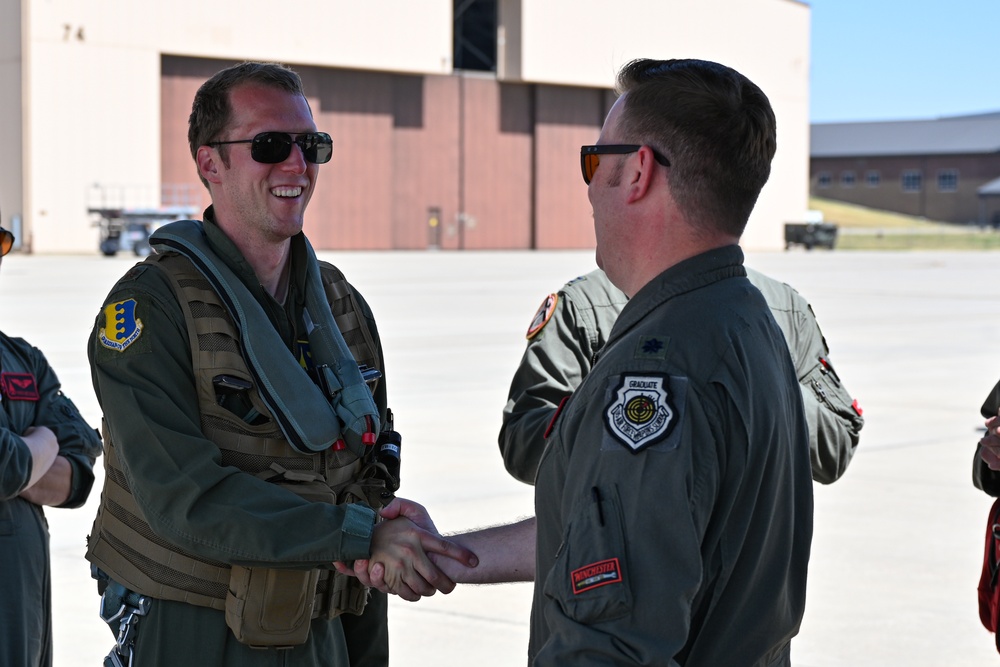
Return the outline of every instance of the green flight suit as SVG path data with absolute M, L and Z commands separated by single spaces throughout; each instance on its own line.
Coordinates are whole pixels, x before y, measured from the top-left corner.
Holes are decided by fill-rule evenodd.
M 529 328 L 529 342 L 511 384 L 508 400 L 503 412 L 499 444 L 506 468 L 512 476 L 529 484 L 533 482 L 544 444 L 544 434 L 557 405 L 575 389 L 590 370 L 594 354 L 602 347 L 627 299 L 607 278 L 603 271 L 597 270 L 568 282 L 559 292 L 546 298 Z M 814 480 L 826 484 L 834 482 L 844 473 L 856 449 L 864 422 L 860 409 L 847 391 L 831 365 L 827 344 L 809 303 L 792 287 L 747 268 L 748 278 L 762 293 L 786 339 L 800 385 L 809 427 L 812 470 Z
M 537 552 L 528 663 L 536 667 L 607 665 L 685 665 L 691 667 L 790 665 L 789 647 L 803 617 L 812 529 L 813 497 L 806 423 L 794 369 L 784 339 L 759 291 L 746 279 L 739 247 L 729 246 L 701 254 L 673 266 L 639 290 L 623 310 L 590 373 L 557 414 L 536 477 Z
M 332 562 L 368 556 L 375 512 L 364 506 L 309 503 L 232 466 L 221 465 L 219 448 L 203 436 L 185 318 L 167 276 L 140 264 L 115 285 L 104 304 L 135 300 L 135 321 L 142 323 L 136 338 L 119 353 L 100 344 L 103 319 L 99 315 L 90 339 L 89 352 L 94 387 L 132 492 L 146 520 L 157 536 L 193 555 L 213 561 L 250 567 L 332 568 Z M 389 664 L 385 595 L 373 592 L 363 615 L 313 619 L 307 642 L 289 649 L 255 649 L 238 642 L 227 626 L 224 612 L 179 602 L 154 599 L 149 614 L 139 621 L 135 647 L 137 664 L 143 667 L 203 664 L 217 666 L 383 666 Z M 289 291 L 284 304 L 279 304 L 259 283 L 252 267 L 215 223 L 211 207 L 205 212 L 205 234 L 216 256 L 231 268 L 255 297 L 284 342 L 298 356 L 297 343 L 305 338 L 304 310 L 307 253 L 301 237 L 292 238 Z M 370 309 L 355 290 L 365 323 L 381 353 L 378 335 Z M 368 534 L 346 529 L 349 514 L 356 529 L 358 512 L 368 513 Z M 379 380 L 374 397 L 381 417 L 386 413 L 385 379 Z
M 27 486 L 32 470 L 32 456 L 21 436 L 30 426 L 47 426 L 55 435 L 59 444 L 59 454 L 68 460 L 72 469 L 72 484 L 68 499 L 59 507 L 76 508 L 85 504 L 94 482 L 93 463 L 101 451 L 101 441 L 97 432 L 86 423 L 73 403 L 61 392 L 59 380 L 42 353 L 22 339 L 0 334 L 0 391 L 3 397 L 0 412 L 0 667 L 47 667 L 52 664 L 51 590 L 48 524 L 42 507 L 17 495 Z

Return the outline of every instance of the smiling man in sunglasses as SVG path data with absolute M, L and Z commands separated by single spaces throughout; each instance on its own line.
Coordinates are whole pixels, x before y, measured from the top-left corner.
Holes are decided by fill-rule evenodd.
M 332 159 L 333 139 L 317 129 L 297 73 L 274 63 L 244 63 L 218 72 L 197 91 L 189 121 L 189 143 L 198 173 L 213 199 L 202 221 L 180 221 L 160 228 L 149 240 L 155 253 L 127 273 L 112 289 L 97 317 L 88 348 L 94 386 L 105 415 L 106 483 L 86 552 L 102 595 L 102 615 L 118 638 L 106 664 L 171 665 L 385 666 L 388 661 L 386 598 L 333 571 L 333 561 L 367 557 L 375 545 L 421 554 L 408 581 L 420 595 L 455 586 L 426 558 L 425 549 L 471 561 L 471 553 L 428 532 L 408 530 L 404 521 L 376 525 L 376 510 L 391 499 L 398 480 L 374 460 L 375 444 L 388 420 L 382 351 L 371 308 L 334 266 L 319 262 L 301 229 L 322 165 Z
M 455 581 L 478 583 L 535 579 L 528 663 L 535 666 L 588 665 L 789 666 L 790 644 L 803 616 L 813 511 L 808 432 L 796 376 L 785 341 L 760 292 L 748 281 L 739 240 L 769 171 L 776 146 L 774 116 L 766 95 L 742 74 L 716 63 L 697 60 L 639 60 L 626 65 L 618 76 L 621 95 L 609 113 L 596 145 L 583 148 L 582 168 L 594 214 L 598 264 L 628 299 L 590 373 L 553 417 L 535 481 L 537 517 L 517 523 L 451 537 L 477 552 L 479 566 L 462 572 L 451 560 L 442 564 Z M 364 580 L 392 591 L 393 566 L 376 551 L 370 563 L 355 563 L 355 572 Z M 405 516 L 430 527 L 421 506 L 399 500 L 382 514 Z
M 0 503 L 0 665 L 46 667 L 52 665 L 51 592 L 49 533 L 44 507 L 77 508 L 86 502 L 94 482 L 93 465 L 101 450 L 101 441 L 96 431 L 88 425 L 72 402 L 62 393 L 60 382 L 42 352 L 24 340 L 0 333 Z M 14 246 L 14 234 L 0 227 L 0 262 Z

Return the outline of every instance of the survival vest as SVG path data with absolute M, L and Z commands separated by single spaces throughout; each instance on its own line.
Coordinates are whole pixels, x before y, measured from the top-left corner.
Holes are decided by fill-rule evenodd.
M 186 258 L 173 252 L 149 256 L 145 262 L 161 269 L 171 279 L 187 323 L 203 433 L 221 449 L 222 464 L 279 484 L 309 499 L 340 503 L 363 501 L 377 508 L 378 493 L 364 493 L 365 477 L 372 467 L 348 448 L 333 447 L 307 455 L 290 446 L 258 392 L 240 348 L 240 337 L 235 323 L 210 283 Z M 143 595 L 225 610 L 232 567 L 185 552 L 157 536 L 142 517 L 116 454 L 116 446 L 105 422 L 104 429 L 106 484 L 88 547 L 87 559 L 120 584 Z M 342 273 L 330 264 L 320 262 L 324 293 L 348 348 L 358 363 L 381 370 L 377 347 L 357 301 Z M 312 617 L 332 617 L 344 610 L 360 614 L 367 593 L 362 587 L 348 585 L 354 579 L 321 569 Z M 239 387 L 244 387 L 257 417 L 250 422 L 217 404 L 218 377 L 236 378 Z

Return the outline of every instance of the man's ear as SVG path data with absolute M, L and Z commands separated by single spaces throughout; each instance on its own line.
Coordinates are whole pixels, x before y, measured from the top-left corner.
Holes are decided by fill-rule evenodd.
M 196 155 L 196 162 L 200 176 L 210 183 L 218 184 L 221 181 L 220 176 L 220 171 L 224 166 L 218 152 L 207 146 L 202 146 L 198 148 Z
M 647 195 L 652 184 L 656 171 L 656 162 L 651 149 L 647 146 L 642 146 L 637 153 L 637 159 L 629 162 L 637 166 L 635 170 L 627 173 L 628 179 L 627 202 L 632 203 L 638 201 Z

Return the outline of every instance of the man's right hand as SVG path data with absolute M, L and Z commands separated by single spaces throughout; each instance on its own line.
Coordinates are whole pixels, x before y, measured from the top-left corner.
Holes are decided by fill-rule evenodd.
M 380 512 L 385 520 L 375 526 L 370 559 L 356 561 L 353 569 L 341 563 L 335 564 L 339 572 L 356 576 L 366 585 L 387 593 L 395 594 L 409 601 L 414 601 L 439 591 L 446 594 L 454 590 L 455 584 L 430 558 L 429 553 L 454 560 L 466 567 L 473 568 L 478 564 L 478 557 L 467 548 L 441 537 L 425 509 L 416 502 L 398 498 Z

